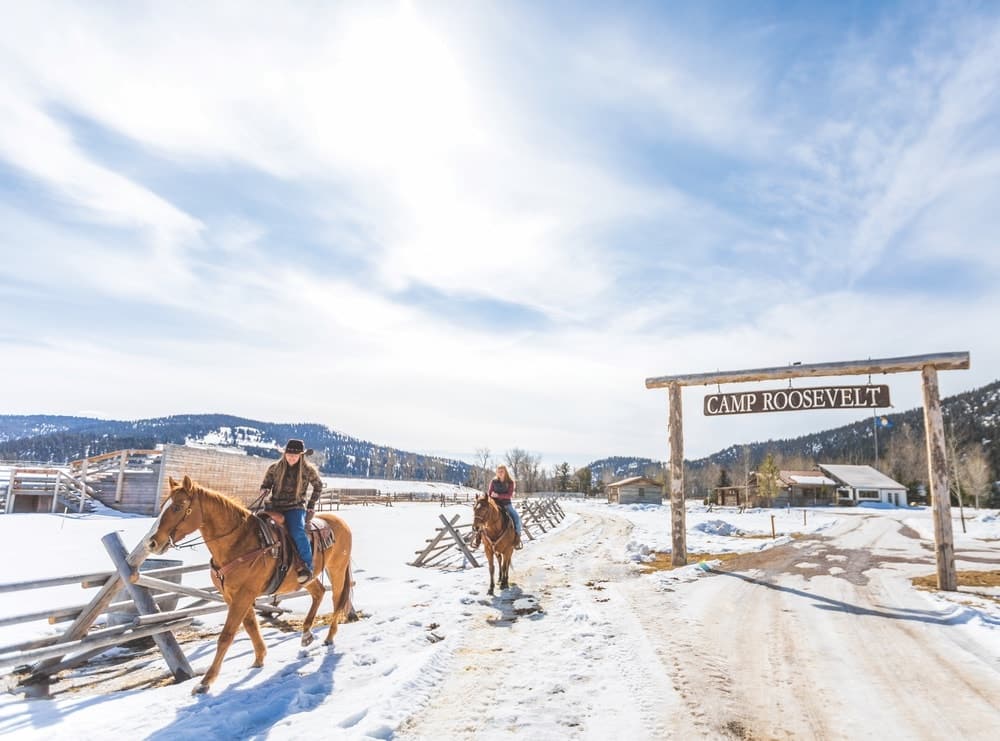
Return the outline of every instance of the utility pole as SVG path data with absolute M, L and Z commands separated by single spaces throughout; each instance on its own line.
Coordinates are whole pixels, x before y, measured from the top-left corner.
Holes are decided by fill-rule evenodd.
M 878 419 L 877 410 L 873 407 L 873 431 L 874 437 L 875 459 L 875 468 L 878 469 L 879 461 L 878 427 Z

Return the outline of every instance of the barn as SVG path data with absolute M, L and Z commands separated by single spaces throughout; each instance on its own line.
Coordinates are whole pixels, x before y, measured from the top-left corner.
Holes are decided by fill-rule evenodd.
M 608 499 L 609 503 L 627 504 L 644 503 L 662 504 L 663 496 L 663 485 L 655 480 L 642 476 L 637 476 L 607 484 Z

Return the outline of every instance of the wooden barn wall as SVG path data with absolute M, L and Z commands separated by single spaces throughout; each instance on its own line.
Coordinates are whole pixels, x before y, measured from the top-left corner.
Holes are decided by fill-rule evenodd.
M 662 504 L 662 490 L 658 487 L 648 486 L 644 486 L 644 497 L 639 496 L 639 486 L 619 487 L 619 503 L 623 504 L 644 503 L 658 503 Z
M 259 495 L 260 486 L 267 468 L 276 460 L 222 453 L 216 451 L 168 444 L 164 448 L 158 485 L 159 499 L 151 507 L 150 514 L 157 513 L 161 501 L 169 492 L 169 477 L 179 480 L 188 475 L 196 483 L 232 497 L 249 506 Z
M 141 514 L 156 514 L 157 489 L 159 481 L 159 464 L 155 464 L 151 470 L 137 471 L 125 471 L 120 502 L 115 501 L 117 490 L 117 474 L 96 481 L 92 480 L 87 483 L 95 489 L 97 499 L 106 505 L 120 511 Z

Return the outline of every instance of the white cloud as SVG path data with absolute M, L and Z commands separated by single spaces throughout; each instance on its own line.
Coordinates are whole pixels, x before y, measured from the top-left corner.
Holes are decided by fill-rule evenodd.
M 911 248 L 939 258 L 949 232 L 961 237 L 962 258 L 994 269 L 995 223 L 982 194 L 998 171 L 993 132 L 981 133 L 996 113 L 996 29 L 949 57 L 934 56 L 896 73 L 896 87 L 879 88 L 869 65 L 843 65 L 843 83 L 830 90 L 833 105 L 785 107 L 762 73 L 769 60 L 745 60 L 711 38 L 654 48 L 626 27 L 559 29 L 529 24 L 524 10 L 488 9 L 487 19 L 403 6 L 246 7 L 159 5 L 131 9 L 20 5 L 0 33 L 0 62 L 6 84 L 0 98 L 0 156 L 72 205 L 79 225 L 43 222 L 45 210 L 1 213 L 3 247 L 38 245 L 4 264 L 5 275 L 44 287 L 49 264 L 74 275 L 77 307 L 134 302 L 197 332 L 150 330 L 107 344 L 52 324 L 13 338 L 24 361 L 18 412 L 106 409 L 123 418 L 215 409 L 258 418 L 325 422 L 352 435 L 416 450 L 521 447 L 579 457 L 628 453 L 665 458 L 665 398 L 642 385 L 647 376 L 969 349 L 974 370 L 941 380 L 954 391 L 991 380 L 997 353 L 969 316 L 996 315 L 994 298 L 963 304 L 854 294 L 845 277 L 875 263 L 893 237 L 918 226 Z M 115 167 L 74 136 L 73 115 L 97 123 L 112 146 L 123 140 L 165 173 L 214 174 L 213 187 L 240 189 L 243 176 L 264 175 L 289 212 L 318 229 L 286 251 L 275 226 L 251 208 L 192 216 L 151 185 L 158 179 Z M 685 191 L 670 159 L 635 165 L 646 153 L 602 134 L 599 112 L 658 142 L 657 129 L 691 145 L 693 163 L 705 152 L 739 160 L 739 172 Z M 547 316 L 542 327 L 492 330 L 391 298 L 416 285 L 469 302 L 483 298 L 520 303 Z M 796 414 L 709 423 L 689 408 L 688 455 L 703 455 L 733 442 L 812 431 L 830 423 Z M 518 78 L 506 58 L 481 59 L 473 50 L 530 50 L 552 61 L 534 81 Z M 157 389 L 156 396 L 120 391 L 134 377 Z M 718 58 L 706 68 L 691 62 L 711 52 Z M 840 102 L 882 102 L 871 109 Z M 60 373 L 71 357 L 73 377 Z

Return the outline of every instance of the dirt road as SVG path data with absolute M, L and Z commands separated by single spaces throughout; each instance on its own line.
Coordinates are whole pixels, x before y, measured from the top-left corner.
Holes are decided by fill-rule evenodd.
M 515 558 L 514 587 L 492 603 L 494 616 L 471 630 L 458 654 L 458 664 L 434 702 L 401 728 L 398 738 L 504 738 L 515 730 L 522 738 L 598 738 L 612 734 L 623 739 L 741 738 L 746 739 L 993 739 L 1000 724 L 1000 660 L 995 647 L 976 644 L 962 624 L 969 615 L 949 607 L 936 608 L 911 588 L 908 577 L 934 571 L 932 552 L 890 512 L 847 514 L 832 531 L 731 561 L 697 577 L 686 570 L 644 579 L 620 560 L 631 526 L 613 514 L 586 510 L 567 529 L 530 545 Z M 959 568 L 1000 568 L 1000 553 L 988 549 L 975 555 L 959 552 Z

